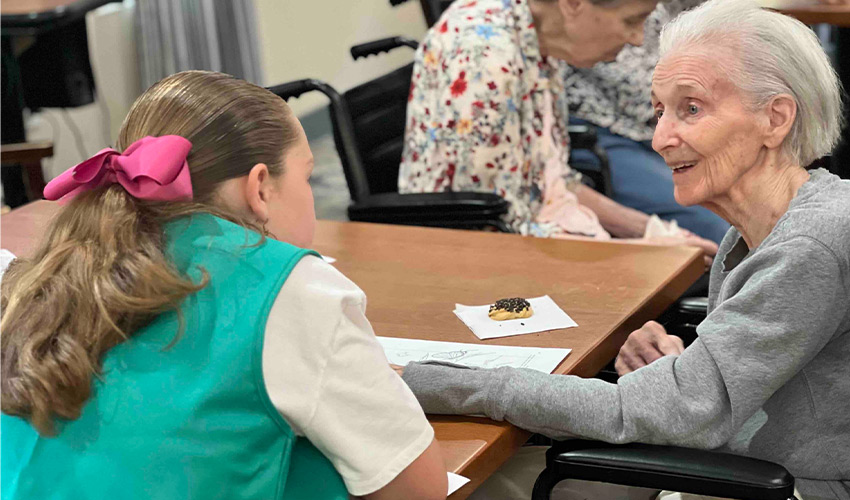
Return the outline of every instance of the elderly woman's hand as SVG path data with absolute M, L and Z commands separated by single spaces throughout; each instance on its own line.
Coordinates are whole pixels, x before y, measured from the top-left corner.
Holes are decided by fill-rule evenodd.
M 654 321 L 649 321 L 639 329 L 632 332 L 620 350 L 615 363 L 615 368 L 618 375 L 622 376 L 649 364 L 664 356 L 681 354 L 684 350 L 683 340 L 674 335 L 668 335 L 663 326 Z
M 714 256 L 716 256 L 718 250 L 718 246 L 715 242 L 703 238 L 685 229 L 680 228 L 686 244 L 690 246 L 695 246 L 702 249 L 704 252 L 704 257 L 706 268 L 710 268 L 712 264 Z

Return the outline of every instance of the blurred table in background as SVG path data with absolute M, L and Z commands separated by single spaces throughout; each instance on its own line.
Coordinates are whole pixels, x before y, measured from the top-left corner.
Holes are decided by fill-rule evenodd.
M 832 5 L 824 3 L 819 0 L 756 0 L 761 6 L 779 11 L 785 14 L 795 18 L 807 24 L 830 24 L 839 27 L 850 27 L 850 2 L 843 5 L 837 4 Z
M 829 24 L 836 27 L 837 36 L 834 61 L 838 75 L 846 94 L 850 91 L 850 2 L 846 1 L 842 4 L 829 5 L 819 0 L 756 0 L 764 7 L 774 9 L 808 24 Z M 846 179 L 850 179 L 850 127 L 845 127 L 842 136 L 842 140 L 832 156 L 831 171 Z M 850 106 L 845 102 L 844 109 L 845 123 L 850 124 Z

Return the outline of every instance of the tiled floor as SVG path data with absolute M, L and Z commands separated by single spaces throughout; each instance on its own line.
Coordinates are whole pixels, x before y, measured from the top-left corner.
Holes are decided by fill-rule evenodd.
M 350 198 L 340 161 L 333 143 L 333 138 L 331 134 L 327 134 L 309 142 L 314 156 L 315 163 L 311 181 L 315 201 L 316 215 L 318 219 L 347 220 L 346 209 L 350 202 Z

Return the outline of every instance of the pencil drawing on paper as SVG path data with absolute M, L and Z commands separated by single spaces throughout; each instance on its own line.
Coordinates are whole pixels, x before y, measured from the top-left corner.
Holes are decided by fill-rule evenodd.
M 557 348 L 539 348 L 446 342 L 398 338 L 378 337 L 379 342 L 383 348 L 388 361 L 393 364 L 404 366 L 412 362 L 444 362 L 478 368 L 498 368 L 503 367 L 528 368 L 550 374 L 569 353 L 571 349 Z
M 479 351 L 474 349 L 462 349 L 447 351 L 437 351 L 408 349 L 404 350 L 384 349 L 388 358 L 393 364 L 405 365 L 409 362 L 442 361 L 455 363 L 467 366 L 485 368 L 496 368 L 504 366 L 528 368 L 535 358 L 535 354 L 519 355 L 504 353 Z

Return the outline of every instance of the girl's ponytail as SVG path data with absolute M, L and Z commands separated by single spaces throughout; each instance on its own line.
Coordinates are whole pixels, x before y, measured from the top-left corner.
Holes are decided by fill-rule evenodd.
M 14 261 L 3 278 L 2 287 L 2 411 L 9 414 L 27 417 L 38 431 L 45 435 L 53 434 L 53 418 L 76 419 L 90 394 L 93 376 L 99 375 L 103 355 L 157 315 L 173 308 L 187 296 L 203 287 L 205 283 L 196 284 L 178 274 L 164 256 L 161 223 L 156 208 L 133 198 L 118 184 L 81 194 L 59 213 L 34 256 Z

